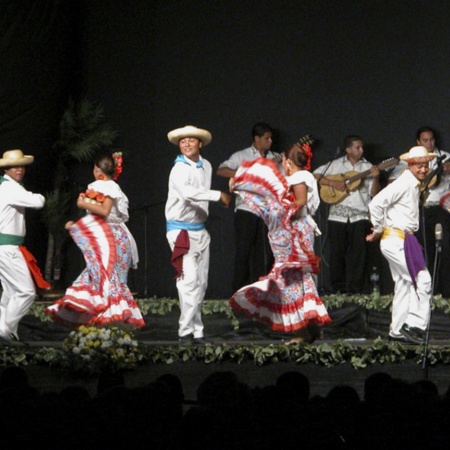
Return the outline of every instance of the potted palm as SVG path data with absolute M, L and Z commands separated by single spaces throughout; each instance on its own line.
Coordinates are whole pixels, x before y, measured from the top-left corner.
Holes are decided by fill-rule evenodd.
M 61 279 L 62 260 L 62 251 L 64 243 L 68 236 L 64 226 L 67 221 L 73 217 L 73 211 L 76 197 L 80 191 L 73 178 L 74 168 L 83 163 L 92 162 L 95 153 L 99 148 L 112 146 L 118 134 L 105 122 L 103 106 L 84 99 L 77 101 L 71 99 L 61 119 L 59 129 L 59 137 L 52 146 L 57 158 L 55 176 L 53 182 L 53 190 L 46 195 L 46 203 L 43 209 L 43 218 L 48 230 L 48 242 L 44 276 L 47 281 L 53 284 L 55 290 Z M 47 295 L 51 296 L 51 291 Z

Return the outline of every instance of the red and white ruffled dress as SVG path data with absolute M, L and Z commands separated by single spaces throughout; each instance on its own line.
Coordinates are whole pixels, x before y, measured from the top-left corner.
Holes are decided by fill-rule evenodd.
M 320 259 L 314 252 L 312 244 L 316 226 L 312 218 L 298 218 L 298 210 L 286 179 L 272 160 L 264 158 L 260 158 L 254 161 L 244 161 L 235 178 L 235 190 L 254 213 L 263 218 L 269 230 L 269 238 L 275 261 L 270 273 L 252 284 L 242 287 L 232 296 L 230 303 L 232 308 L 268 325 L 275 331 L 290 333 L 300 330 L 310 324 L 324 325 L 331 322 L 325 306 L 319 296 L 313 276 L 319 272 Z
M 99 180 L 90 184 L 88 188 L 113 198 L 113 204 L 110 214 L 106 219 L 94 214 L 88 214 L 76 222 L 71 226 L 69 231 L 74 241 L 82 252 L 87 266 L 70 287 L 68 287 L 63 297 L 45 310 L 55 322 L 59 322 L 71 327 L 75 328 L 81 325 L 89 325 L 102 326 L 110 324 L 124 323 L 137 328 L 145 326 L 141 312 L 127 285 L 128 268 L 137 266 L 138 257 L 136 244 L 133 237 L 125 224 L 128 219 L 128 200 L 117 183 L 111 180 L 105 181 Z

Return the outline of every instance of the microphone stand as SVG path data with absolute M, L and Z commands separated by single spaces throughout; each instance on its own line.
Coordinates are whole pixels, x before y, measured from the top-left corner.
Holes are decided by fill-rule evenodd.
M 428 352 L 430 332 L 431 315 L 432 311 L 433 301 L 435 282 L 437 271 L 438 262 L 439 254 L 441 251 L 441 244 L 440 239 L 436 239 L 436 248 L 434 262 L 432 281 L 430 303 L 430 312 L 427 325 L 426 332 L 424 347 L 424 351 L 422 364 L 422 368 L 424 372 L 424 379 L 428 381 Z
M 442 174 L 443 170 L 442 162 L 445 157 L 446 156 L 442 156 L 438 158 L 436 166 L 432 171 L 428 173 L 424 180 L 421 188 L 420 199 L 421 219 L 420 217 L 421 223 L 422 235 L 425 257 L 426 262 L 428 266 L 429 260 L 427 248 L 427 240 L 425 226 L 426 228 L 425 213 L 425 204 L 431 182 L 435 176 L 439 176 Z
M 320 174 L 319 178 L 317 180 L 317 184 L 320 192 L 320 182 L 327 172 L 332 162 L 341 156 L 341 151 L 340 147 L 338 147 L 334 156 L 331 160 L 329 160 L 327 164 L 323 170 Z M 326 230 L 325 234 L 320 236 L 319 239 L 321 241 L 319 244 L 320 251 L 320 255 L 322 259 L 322 262 L 325 262 L 325 258 L 323 258 L 323 249 L 325 246 L 328 233 L 328 226 L 326 223 Z M 324 272 L 322 269 L 319 276 L 321 281 L 319 284 L 319 290 L 321 285 L 322 289 L 324 289 L 324 281 L 323 283 Z M 326 216 L 328 216 L 328 208 L 327 212 Z M 320 207 L 319 209 L 319 216 L 320 214 Z M 321 220 L 318 221 L 321 223 Z M 322 241 L 323 238 L 323 243 Z
M 323 171 L 321 172 L 317 182 L 320 189 L 320 182 L 327 172 L 332 162 L 341 156 L 341 149 L 338 147 L 335 155 L 327 164 Z

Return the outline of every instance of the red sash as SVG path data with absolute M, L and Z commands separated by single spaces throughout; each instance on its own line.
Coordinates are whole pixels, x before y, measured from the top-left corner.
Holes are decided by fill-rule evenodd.
M 171 258 L 171 262 L 176 270 L 176 274 L 174 278 L 179 278 L 182 274 L 183 255 L 188 253 L 190 244 L 189 237 L 187 230 L 181 230 L 177 237 Z
M 38 266 L 35 257 L 28 251 L 26 247 L 21 245 L 19 248 L 21 251 L 37 286 L 42 289 L 50 289 L 51 285 L 44 279 Z

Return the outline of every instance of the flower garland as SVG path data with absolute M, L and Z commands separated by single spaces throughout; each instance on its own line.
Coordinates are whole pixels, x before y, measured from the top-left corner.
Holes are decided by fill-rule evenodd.
M 114 152 L 112 155 L 113 158 L 115 163 L 115 171 L 113 175 L 113 180 L 117 180 L 123 170 L 122 163 L 123 165 L 123 159 L 122 152 Z
M 86 192 L 80 194 L 84 202 L 97 205 L 101 205 L 105 200 L 106 198 L 104 194 L 91 189 L 89 189 L 85 191 Z

